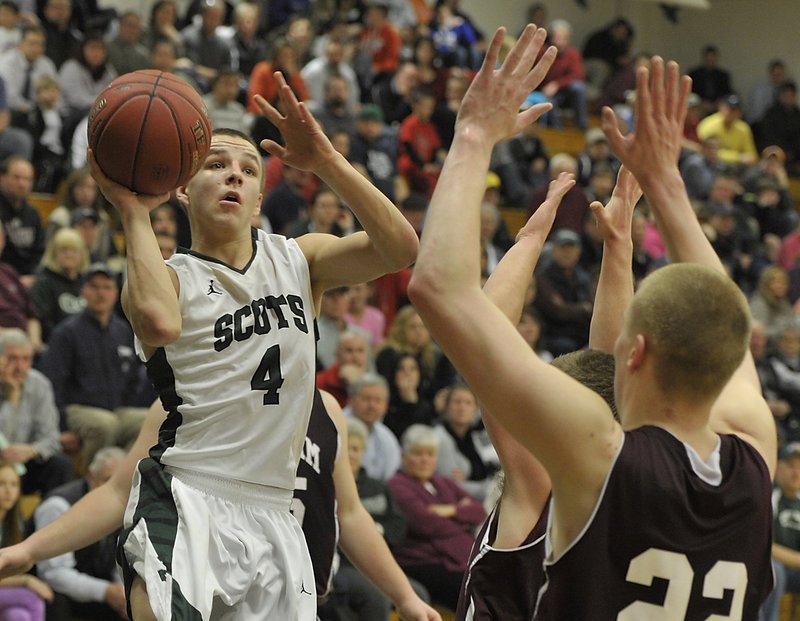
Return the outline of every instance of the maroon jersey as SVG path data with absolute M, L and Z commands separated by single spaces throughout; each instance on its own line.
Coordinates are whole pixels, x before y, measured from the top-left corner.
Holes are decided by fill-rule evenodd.
M 682 442 L 661 428 L 648 426 L 624 433 L 624 440 L 593 515 L 579 537 L 557 559 L 545 561 L 546 582 L 539 599 L 535 619 L 542 621 L 560 620 L 627 621 L 704 621 L 708 619 L 754 620 L 758 617 L 758 608 L 772 588 L 770 478 L 765 461 L 751 445 L 733 435 L 720 435 L 719 467 L 699 477 Z
M 291 506 L 292 512 L 301 524 L 312 561 L 318 598 L 328 595 L 333 574 L 338 540 L 338 528 L 336 498 L 333 473 L 338 447 L 338 431 L 324 405 L 319 391 L 315 390 L 310 420 L 297 471 L 293 501 Z
M 543 563 L 545 556 L 545 536 L 550 503 L 548 499 L 539 519 L 527 537 L 518 547 L 507 549 L 494 548 L 492 544 L 496 539 L 500 507 L 498 503 L 482 526 L 473 545 L 467 570 L 464 575 L 455 616 L 456 621 L 530 621 L 534 611 L 538 592 L 544 581 Z

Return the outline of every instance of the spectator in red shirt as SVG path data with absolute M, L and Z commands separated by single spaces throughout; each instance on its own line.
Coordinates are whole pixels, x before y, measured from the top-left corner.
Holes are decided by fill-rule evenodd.
M 557 55 L 544 80 L 539 90 L 545 96 L 553 103 L 554 108 L 548 115 L 549 122 L 555 127 L 562 127 L 560 108 L 568 107 L 573 111 L 575 123 L 579 129 L 585 130 L 588 124 L 587 109 L 587 100 L 583 60 L 580 50 L 571 44 L 571 27 L 569 23 L 563 20 L 553 20 L 550 29 L 551 44 L 558 49 Z M 540 54 L 544 53 L 544 46 Z
M 418 90 L 412 93 L 412 113 L 401 122 L 398 138 L 399 144 L 398 171 L 407 181 L 411 191 L 431 196 L 440 172 L 446 153 L 442 146 L 441 139 L 431 119 L 435 106 L 435 99 L 432 93 L 426 91 Z
M 371 0 L 365 14 L 365 27 L 359 38 L 359 51 L 368 58 L 370 62 L 371 77 L 366 79 L 362 75 L 362 81 L 369 85 L 374 85 L 390 78 L 398 68 L 402 43 L 400 34 L 388 20 L 388 5 L 385 1 L 377 0 Z

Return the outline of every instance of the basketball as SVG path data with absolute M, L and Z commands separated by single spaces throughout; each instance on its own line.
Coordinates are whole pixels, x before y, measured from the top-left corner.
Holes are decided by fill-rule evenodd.
M 155 195 L 166 193 L 187 182 L 198 170 L 207 156 L 211 138 L 211 125 L 205 105 L 200 96 L 188 83 L 176 76 L 157 70 L 141 70 L 122 75 L 116 79 L 96 98 L 88 117 L 88 143 L 100 168 L 107 177 L 137 193 Z

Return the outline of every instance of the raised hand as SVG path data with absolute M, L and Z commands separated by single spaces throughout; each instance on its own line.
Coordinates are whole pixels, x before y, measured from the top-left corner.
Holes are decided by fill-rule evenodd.
M 556 179 L 550 182 L 547 195 L 544 201 L 533 214 L 519 231 L 516 236 L 516 242 L 525 237 L 536 237 L 543 244 L 552 227 L 558 208 L 564 196 L 575 184 L 575 177 L 570 173 L 561 172 Z
M 659 177 L 677 167 L 687 108 L 687 101 L 691 88 L 691 79 L 687 76 L 680 76 L 678 64 L 672 61 L 667 64 L 666 83 L 664 77 L 664 60 L 655 56 L 651 62 L 652 73 L 645 67 L 638 67 L 636 77 L 635 130 L 624 137 L 620 131 L 614 112 L 606 106 L 602 112 L 602 127 L 609 140 L 612 150 L 620 160 L 643 185 L 648 179 Z
M 605 243 L 616 241 L 631 241 L 631 225 L 633 212 L 635 207 L 642 195 L 642 191 L 634 175 L 623 165 L 618 172 L 617 181 L 608 204 L 604 206 L 598 201 L 593 201 L 590 207 L 597 221 L 599 232 Z
M 495 69 L 500 48 L 507 31 L 502 27 L 496 31 L 480 69 L 463 99 L 456 122 L 456 133 L 468 132 L 487 144 L 493 144 L 517 133 L 537 119 L 552 107 L 549 103 L 538 104 L 522 112 L 518 111 L 526 97 L 540 85 L 556 56 L 556 49 L 550 46 L 537 63 L 536 58 L 546 38 L 545 30 L 528 24 L 500 67 Z
M 275 72 L 275 78 L 279 84 L 278 90 L 281 107 L 285 112 L 285 116 L 258 94 L 254 99 L 265 117 L 278 128 L 284 140 L 284 147 L 271 140 L 262 140 L 261 147 L 271 154 L 277 156 L 286 164 L 302 170 L 315 170 L 315 167 L 334 157 L 336 152 L 320 126 L 303 102 L 299 102 L 280 72 Z
M 142 208 L 149 211 L 168 201 L 170 197 L 169 193 L 156 196 L 152 195 L 139 194 L 112 180 L 105 175 L 96 160 L 92 149 L 87 149 L 87 159 L 91 175 L 96 181 L 101 192 L 105 198 L 119 210 L 123 210 L 131 208 Z

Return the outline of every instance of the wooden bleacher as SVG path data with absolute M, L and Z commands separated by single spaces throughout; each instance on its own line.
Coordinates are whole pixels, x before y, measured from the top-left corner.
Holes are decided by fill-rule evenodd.
M 555 129 L 542 126 L 539 130 L 539 135 L 551 156 L 557 153 L 566 153 L 575 157 L 585 148 L 585 137 L 584 132 L 573 127 L 566 127 L 562 129 Z M 501 215 L 511 236 L 514 237 L 527 220 L 526 209 L 512 208 L 501 208 Z
M 29 203 L 38 211 L 43 224 L 46 224 L 52 211 L 59 205 L 55 195 L 44 193 L 32 193 L 28 198 Z

